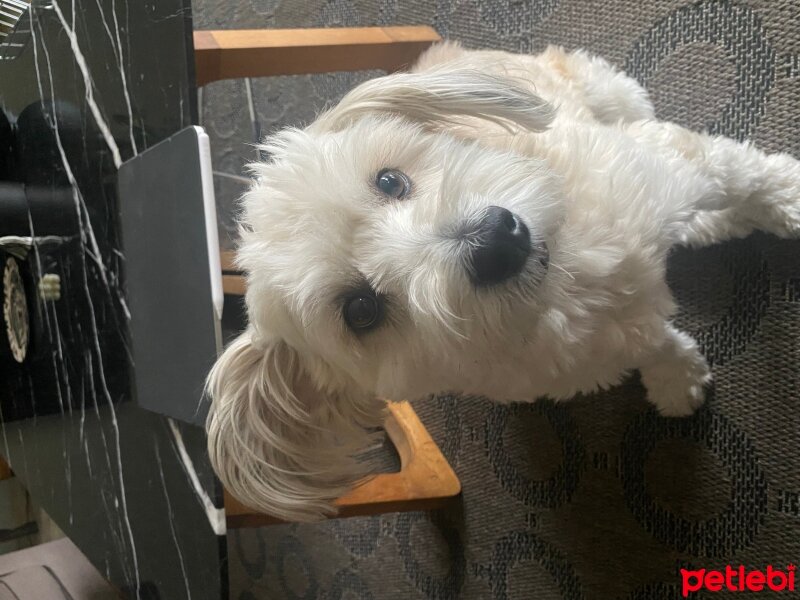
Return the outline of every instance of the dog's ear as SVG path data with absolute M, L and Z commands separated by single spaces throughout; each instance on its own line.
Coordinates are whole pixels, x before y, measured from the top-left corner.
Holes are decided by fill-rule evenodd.
M 334 131 L 343 129 L 356 119 L 368 113 L 383 112 L 397 114 L 425 125 L 438 126 L 459 122 L 459 117 L 476 117 L 496 123 L 508 129 L 517 126 L 530 131 L 541 131 L 547 128 L 556 113 L 552 106 L 529 89 L 529 84 L 512 78 L 468 68 L 439 67 L 424 72 L 395 74 L 367 81 L 348 93 L 339 104 L 320 117 L 309 129 Z
M 297 353 L 282 341 L 259 341 L 252 330 L 247 330 L 227 348 L 208 375 L 207 388 L 212 404 L 207 423 L 209 453 L 212 465 L 226 489 L 247 506 L 290 521 L 307 521 L 319 519 L 333 512 L 332 501 L 346 491 L 365 474 L 368 467 L 353 457 L 370 439 L 365 427 L 366 413 L 376 408 L 376 400 L 368 407 L 353 405 L 353 398 L 344 399 L 317 390 L 301 366 Z M 379 420 L 379 403 L 371 418 Z

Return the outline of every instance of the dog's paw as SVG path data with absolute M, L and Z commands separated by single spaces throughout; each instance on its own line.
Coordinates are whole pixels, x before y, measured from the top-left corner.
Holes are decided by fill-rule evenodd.
M 648 400 L 655 406 L 661 415 L 669 417 L 681 417 L 693 414 L 703 403 L 705 399 L 705 387 L 710 383 L 712 378 L 710 370 L 703 356 L 698 352 L 690 356 L 681 356 L 676 360 L 654 365 L 641 369 L 642 381 L 647 389 Z
M 794 238 L 800 238 L 800 189 L 798 189 L 797 198 L 791 202 L 787 202 L 782 208 L 782 213 L 785 220 L 786 233 L 785 237 Z
M 757 201 L 753 201 L 752 196 L 743 207 L 751 221 L 758 224 L 758 228 L 770 233 L 786 238 L 800 238 L 800 161 L 786 154 L 776 154 L 766 158 L 772 170 L 772 175 L 768 180 L 763 191 L 756 196 Z
M 648 400 L 655 405 L 661 415 L 667 417 L 680 417 L 692 415 L 703 403 L 705 399 L 704 386 L 710 379 L 710 374 L 706 382 L 696 382 L 681 386 L 677 381 L 669 381 L 665 380 L 647 386 Z
M 798 188 L 797 199 L 778 201 L 774 202 L 765 208 L 763 212 L 752 217 L 753 220 L 760 223 L 760 229 L 774 234 L 780 237 L 789 239 L 800 238 L 800 188 Z

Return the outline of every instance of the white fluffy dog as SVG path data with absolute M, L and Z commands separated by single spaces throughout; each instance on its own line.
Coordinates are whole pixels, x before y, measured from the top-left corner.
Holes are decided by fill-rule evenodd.
M 762 230 L 786 237 L 800 235 L 800 163 L 786 154 L 767 155 L 748 144 L 695 132 L 657 120 L 645 89 L 601 59 L 552 47 L 536 57 L 467 49 L 448 43 L 431 48 L 410 73 L 390 75 L 361 84 L 305 129 L 284 130 L 264 142 L 270 161 L 254 166 L 256 181 L 243 200 L 242 239 L 237 261 L 247 274 L 249 327 L 222 355 L 208 379 L 213 405 L 208 425 L 211 461 L 227 489 L 250 506 L 290 520 L 312 520 L 332 511 L 331 502 L 365 472 L 354 456 L 383 416 L 384 398 L 414 399 L 445 390 L 484 395 L 499 401 L 531 401 L 542 396 L 558 400 L 614 384 L 638 367 L 650 402 L 665 416 L 687 416 L 702 403 L 710 372 L 693 339 L 670 324 L 676 305 L 665 280 L 666 256 L 675 245 L 701 247 Z

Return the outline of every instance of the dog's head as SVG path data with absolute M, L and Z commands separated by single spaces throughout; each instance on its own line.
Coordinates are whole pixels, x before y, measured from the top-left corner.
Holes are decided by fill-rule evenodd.
M 510 79 L 465 69 L 390 75 L 362 84 L 305 130 L 288 129 L 267 140 L 263 148 L 271 159 L 254 167 L 256 182 L 243 199 L 242 240 L 237 262 L 247 272 L 249 329 L 223 353 L 208 381 L 213 407 L 209 422 L 209 444 L 213 464 L 228 489 L 249 505 L 288 519 L 307 519 L 330 511 L 330 501 L 346 489 L 362 471 L 352 457 L 364 440 L 364 429 L 379 422 L 383 411 L 379 396 L 402 400 L 443 390 L 500 391 L 509 372 L 507 363 L 541 308 L 537 292 L 548 270 L 548 243 L 562 218 L 550 174 L 539 162 L 491 141 L 505 129 L 522 134 L 547 128 L 553 109 L 524 86 Z

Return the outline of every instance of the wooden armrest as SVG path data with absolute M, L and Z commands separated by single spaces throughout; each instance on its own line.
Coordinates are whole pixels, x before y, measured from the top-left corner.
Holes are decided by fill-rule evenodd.
M 224 79 L 379 69 L 391 72 L 407 67 L 430 45 L 441 40 L 435 30 L 427 26 L 395 27 L 238 30 L 194 31 L 194 39 L 197 85 L 202 86 L 210 82 Z
M 336 518 L 406 511 L 429 510 L 443 507 L 461 491 L 460 481 L 408 402 L 388 402 L 389 413 L 385 427 L 400 456 L 401 468 L 400 472 L 379 474 L 366 480 L 337 501 L 338 512 Z M 226 491 L 225 496 L 225 509 L 228 528 L 256 527 L 284 522 L 272 516 L 256 512 L 242 504 Z
M 246 289 L 246 281 L 238 269 L 234 264 L 234 260 L 235 252 L 231 251 L 221 251 L 220 258 L 222 273 L 222 281 L 224 294 L 231 295 L 244 296 Z

